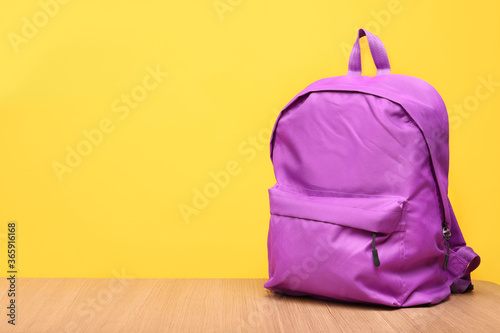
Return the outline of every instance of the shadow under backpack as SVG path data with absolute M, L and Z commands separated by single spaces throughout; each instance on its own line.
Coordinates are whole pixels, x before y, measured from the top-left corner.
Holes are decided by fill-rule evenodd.
M 461 293 L 472 289 L 470 274 L 480 263 L 480 258 L 465 242 L 448 198 L 449 138 L 446 106 L 438 92 L 426 82 L 411 76 L 390 74 L 390 67 L 385 47 L 379 38 L 361 28 L 350 56 L 347 75 L 322 79 L 308 86 L 287 104 L 278 117 L 272 134 L 270 147 L 276 183 L 269 191 L 271 217 L 268 238 L 269 280 L 264 284 L 268 290 L 291 295 L 305 295 L 351 302 L 380 304 L 395 307 L 436 304 L 447 298 L 451 292 Z M 375 77 L 361 76 L 361 56 L 359 39 L 365 35 L 378 72 Z

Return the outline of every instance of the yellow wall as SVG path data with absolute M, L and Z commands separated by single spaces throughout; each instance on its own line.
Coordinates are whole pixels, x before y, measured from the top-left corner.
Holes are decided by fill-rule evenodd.
M 279 109 L 306 85 L 322 77 L 342 75 L 347 71 L 346 51 L 354 42 L 356 28 L 363 27 L 379 35 L 387 46 L 394 73 L 417 76 L 436 86 L 447 104 L 452 118 L 450 196 L 468 243 L 482 256 L 483 262 L 473 278 L 500 282 L 498 239 L 500 235 L 499 153 L 500 133 L 500 26 L 498 1 L 291 1 L 238 0 L 202 1 L 67 1 L 43 0 L 49 17 L 37 0 L 4 2 L 0 15 L 0 138 L 0 221 L 1 261 L 4 268 L 7 221 L 18 221 L 18 268 L 21 277 L 109 277 L 123 273 L 136 277 L 265 277 L 267 273 L 266 243 L 268 220 L 267 188 L 275 184 L 267 149 L 270 129 Z M 208 191 L 212 197 L 203 201 L 196 191 Z M 373 75 L 373 66 L 365 55 L 363 63 Z M 484 80 L 493 80 L 495 85 L 485 86 Z M 80 158 L 68 151 L 79 150 Z

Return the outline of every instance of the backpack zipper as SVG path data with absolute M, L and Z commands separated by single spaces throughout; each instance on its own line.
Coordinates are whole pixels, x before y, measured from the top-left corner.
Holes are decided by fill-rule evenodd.
M 449 258 L 449 254 L 450 246 L 449 240 L 451 237 L 451 232 L 447 226 L 446 222 L 443 222 L 442 224 L 443 232 L 443 236 L 446 242 L 446 253 L 444 262 L 443 267 L 444 271 L 445 269 L 446 271 Z
M 379 265 L 380 267 L 380 262 L 377 249 L 376 248 L 375 241 L 376 243 L 376 234 L 374 231 L 372 239 L 372 251 L 374 266 L 378 267 Z

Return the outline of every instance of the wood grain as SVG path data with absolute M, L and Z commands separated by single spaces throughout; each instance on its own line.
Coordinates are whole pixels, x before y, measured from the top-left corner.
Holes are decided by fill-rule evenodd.
M 0 332 L 191 332 L 436 332 L 500 332 L 500 285 L 484 281 L 475 281 L 475 290 L 469 294 L 453 295 L 439 306 L 396 309 L 382 307 L 336 303 L 308 298 L 292 297 L 271 293 L 263 288 L 264 279 L 112 279 L 18 278 L 17 310 L 16 327 L 7 324 L 7 284 L 5 277 L 0 283 L 2 312 L 0 326 Z

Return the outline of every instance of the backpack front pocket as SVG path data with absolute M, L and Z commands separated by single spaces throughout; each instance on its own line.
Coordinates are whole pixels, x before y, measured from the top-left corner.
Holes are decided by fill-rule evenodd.
M 279 184 L 269 190 L 271 215 L 268 240 L 269 272 L 270 279 L 266 282 L 265 287 L 274 291 L 295 295 L 314 294 L 340 300 L 384 304 L 391 306 L 401 306 L 401 299 L 403 284 L 399 273 L 404 255 L 405 219 L 404 208 L 407 200 L 401 197 L 393 196 L 351 195 L 284 187 Z

